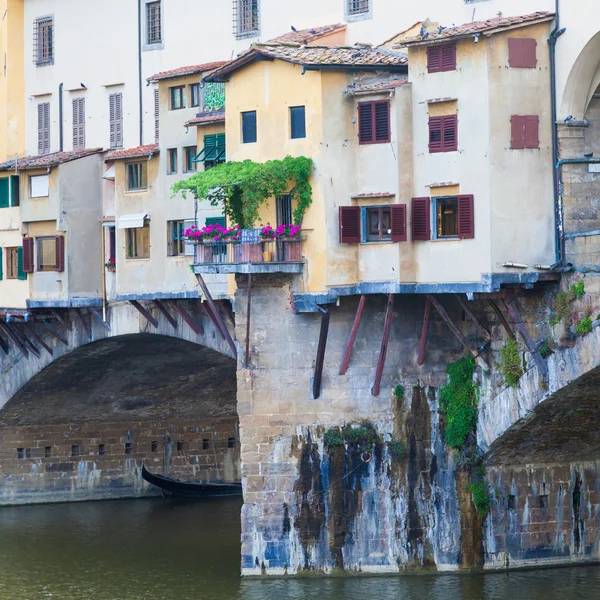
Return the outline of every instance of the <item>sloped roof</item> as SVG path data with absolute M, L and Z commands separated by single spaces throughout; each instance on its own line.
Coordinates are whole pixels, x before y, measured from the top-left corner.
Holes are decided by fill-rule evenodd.
M 355 83 L 348 85 L 346 93 L 350 95 L 360 95 L 364 94 L 385 92 L 390 91 L 398 87 L 409 84 L 408 78 L 401 78 L 392 80 L 367 83 Z
M 204 114 L 200 113 L 185 123 L 185 127 L 196 126 L 202 126 L 216 124 L 225 122 L 225 112 L 213 112 Z
M 15 168 L 19 170 L 28 170 L 40 168 L 48 168 L 57 166 L 61 164 L 102 152 L 104 148 L 93 148 L 67 152 L 57 152 L 48 154 L 33 156 L 28 156 L 7 161 L 0 164 L 0 171 L 14 170 Z
M 330 34 L 346 30 L 346 25 L 342 23 L 338 23 L 336 24 L 299 30 L 290 32 L 272 39 L 267 43 L 280 42 L 293 42 L 303 44 L 307 44 Z
M 167 71 L 160 72 L 148 78 L 147 81 L 152 82 L 156 82 L 162 80 L 198 74 L 215 69 L 225 64 L 228 61 L 217 61 L 213 62 L 197 65 L 187 66 L 181 67 Z
M 555 15 L 550 12 L 536 12 L 520 16 L 508 17 L 498 17 L 482 21 L 478 21 L 456 26 L 447 27 L 432 31 L 426 31 L 424 35 L 420 35 L 408 38 L 393 46 L 394 48 L 415 45 L 425 45 L 452 39 L 462 38 L 472 36 L 476 34 L 490 35 L 514 28 L 552 20 Z
M 115 160 L 144 157 L 159 153 L 159 144 L 151 144 L 149 145 L 139 146 L 134 148 L 115 150 L 108 153 L 105 157 L 105 162 Z
M 308 70 L 331 69 L 356 69 L 361 70 L 376 69 L 392 71 L 406 71 L 408 60 L 406 54 L 385 49 L 375 49 L 368 45 L 344 46 L 306 46 L 295 43 L 255 43 L 246 51 L 214 72 L 205 79 L 209 81 L 225 81 L 231 73 L 256 60 L 280 60 L 302 66 Z

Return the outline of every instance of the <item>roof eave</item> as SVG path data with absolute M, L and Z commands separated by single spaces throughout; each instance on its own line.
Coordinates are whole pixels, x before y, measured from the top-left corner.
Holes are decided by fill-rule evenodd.
M 265 60 L 266 61 L 272 61 L 276 59 L 253 50 L 246 55 L 238 58 L 228 65 L 218 69 L 206 77 L 204 77 L 201 81 L 222 83 L 227 82 L 232 74 L 236 71 L 255 61 Z

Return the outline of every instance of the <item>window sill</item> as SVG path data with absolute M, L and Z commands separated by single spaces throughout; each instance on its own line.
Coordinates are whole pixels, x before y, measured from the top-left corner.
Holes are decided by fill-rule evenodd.
M 345 14 L 345 20 L 350 23 L 359 21 L 368 20 L 372 19 L 372 10 L 370 9 L 367 11 L 362 13 L 350 14 Z
M 383 240 L 379 241 L 368 241 L 358 243 L 361 245 L 382 245 L 400 243 L 398 242 L 393 242 L 390 240 Z
M 45 199 L 49 198 L 49 195 L 45 195 L 47 196 L 34 196 L 36 197 L 31 196 L 28 198 L 32 200 L 41 199 Z
M 164 41 L 159 42 L 146 44 L 145 43 L 142 47 L 142 51 L 148 51 L 163 50 L 164 48 Z
M 138 188 L 140 189 L 125 190 L 124 194 L 135 194 L 144 193 L 148 191 L 148 188 Z
M 142 257 L 138 258 L 132 257 L 126 257 L 125 260 L 126 264 L 128 262 L 132 262 L 149 261 L 150 259 L 150 257 Z
M 454 241 L 459 241 L 462 239 L 457 236 L 450 236 L 446 237 L 432 238 L 431 241 L 435 242 Z
M 167 258 L 172 259 L 176 259 L 193 258 L 193 255 L 178 254 L 176 255 L 167 255 Z

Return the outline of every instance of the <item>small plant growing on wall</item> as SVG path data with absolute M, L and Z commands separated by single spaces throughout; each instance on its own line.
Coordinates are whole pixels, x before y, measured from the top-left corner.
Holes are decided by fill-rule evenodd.
M 408 454 L 407 449 L 405 445 L 402 441 L 398 440 L 393 440 L 388 443 L 389 452 L 393 460 L 397 461 L 401 461 L 405 459 Z
M 377 432 L 376 427 L 369 421 L 365 420 L 357 424 L 345 424 L 341 427 L 332 427 L 324 432 L 324 446 L 329 449 L 346 445 L 351 446 L 360 451 L 372 450 L 377 443 L 381 441 L 381 437 Z
M 504 379 L 506 384 L 510 387 L 516 387 L 523 374 L 523 369 L 518 347 L 516 341 L 510 337 L 504 346 L 500 351 L 500 361 L 498 365 L 499 370 Z
M 398 401 L 403 400 L 405 391 L 403 386 L 401 385 L 396 385 L 394 389 L 394 398 Z
M 592 331 L 593 327 L 593 323 L 591 317 L 585 317 L 576 325 L 575 330 L 575 334 L 582 336 L 586 335 Z
M 490 506 L 490 497 L 487 483 L 485 477 L 485 467 L 480 467 L 476 469 L 474 478 L 477 480 L 466 487 L 472 493 L 472 501 L 479 515 L 485 516 L 489 512 Z
M 550 321 L 550 325 L 554 326 L 560 323 L 569 317 L 570 322 L 571 308 L 572 303 L 577 299 L 581 299 L 585 293 L 585 284 L 583 279 L 576 284 L 573 284 L 568 291 L 561 291 L 556 296 L 553 303 L 554 315 Z

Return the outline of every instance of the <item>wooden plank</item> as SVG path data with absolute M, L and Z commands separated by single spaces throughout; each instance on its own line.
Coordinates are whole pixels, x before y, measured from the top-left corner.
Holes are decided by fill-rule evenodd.
M 10 350 L 9 346 L 9 342 L 5 341 L 0 335 L 0 347 L 4 352 L 7 356 L 9 354 L 9 350 Z
M 360 324 L 366 300 L 366 295 L 361 295 L 352 327 L 340 369 L 339 374 L 344 375 L 347 371 L 349 364 L 353 347 Z
M 72 332 L 72 326 L 69 320 L 68 319 L 64 319 L 57 309 L 52 309 L 52 313 L 59 322 L 70 332 Z M 68 314 L 68 309 L 67 311 L 67 316 Z
M 27 330 L 38 343 L 52 356 L 53 354 L 53 349 L 45 343 L 42 337 L 37 334 L 33 328 L 33 324 L 29 323 L 24 323 L 24 326 Z
M 393 314 L 393 309 L 394 295 L 389 293 L 387 306 L 381 345 L 376 371 L 375 380 L 373 387 L 371 391 L 373 396 L 378 396 L 380 392 L 380 386 L 386 357 L 392 318 Z
M 487 341 L 491 341 L 491 336 L 489 332 L 485 328 L 476 317 L 468 305 L 468 303 L 462 298 L 460 294 L 454 294 L 463 309 L 479 331 Z
M 133 305 L 144 318 L 156 328 L 158 328 L 158 321 L 151 315 L 149 311 L 144 308 L 139 302 L 134 300 L 129 300 L 130 304 Z
M 220 326 L 220 329 L 224 336 L 230 348 L 235 359 L 237 360 L 237 349 L 234 342 L 225 325 L 220 314 L 217 309 L 213 299 L 208 288 L 201 275 L 197 273 L 196 276 L 202 291 L 203 296 L 210 306 L 212 311 Z
M 322 312 L 320 332 L 313 381 L 313 399 L 319 399 L 321 392 L 322 376 L 327 339 L 330 320 L 330 310 L 328 309 Z
M 222 328 L 221 323 L 214 313 L 211 305 L 207 302 L 201 302 L 201 306 L 217 330 L 225 340 L 226 335 Z
M 64 344 L 68 346 L 68 342 L 66 338 L 65 338 L 56 331 L 48 322 L 44 321 L 43 322 L 39 322 L 40 325 L 50 333 L 58 340 Z
M 416 363 L 419 365 L 423 365 L 425 361 L 428 332 L 430 320 L 431 308 L 431 300 L 427 297 L 425 307 L 423 324 L 422 326 L 421 339 L 418 358 Z
M 171 316 L 167 309 L 160 300 L 155 300 L 156 305 L 159 310 L 174 329 L 177 329 L 178 325 L 176 320 Z
M 170 304 L 174 311 L 181 316 L 183 320 L 196 334 L 200 335 L 204 335 L 204 330 L 202 324 L 194 319 L 184 308 L 179 306 L 174 300 L 170 300 Z
M 82 326 L 88 337 L 91 342 L 92 338 L 92 331 L 90 326 L 85 319 L 81 309 L 77 307 L 76 312 L 76 313 L 80 321 Z
M 252 290 L 252 273 L 248 273 L 247 294 L 247 307 L 246 324 L 246 328 L 245 367 L 248 368 L 249 366 L 250 344 L 250 334 L 251 312 Z
M 109 324 L 104 321 L 102 317 L 96 309 L 92 307 L 88 307 L 88 310 L 91 315 L 96 318 L 105 329 L 110 332 L 111 328 Z
M 506 331 L 509 336 L 514 340 L 515 339 L 515 335 L 507 320 L 499 307 L 495 301 L 489 298 L 488 302 L 495 312 Z
M 39 358 L 41 355 L 40 351 L 37 348 L 33 343 L 21 329 L 19 329 L 15 323 L 10 323 L 9 325 L 13 330 L 20 338 L 29 350 Z
M 18 339 L 5 321 L 0 321 L 0 327 L 7 335 L 13 343 L 17 346 L 24 357 L 28 357 L 29 355 L 28 351 L 24 344 Z

